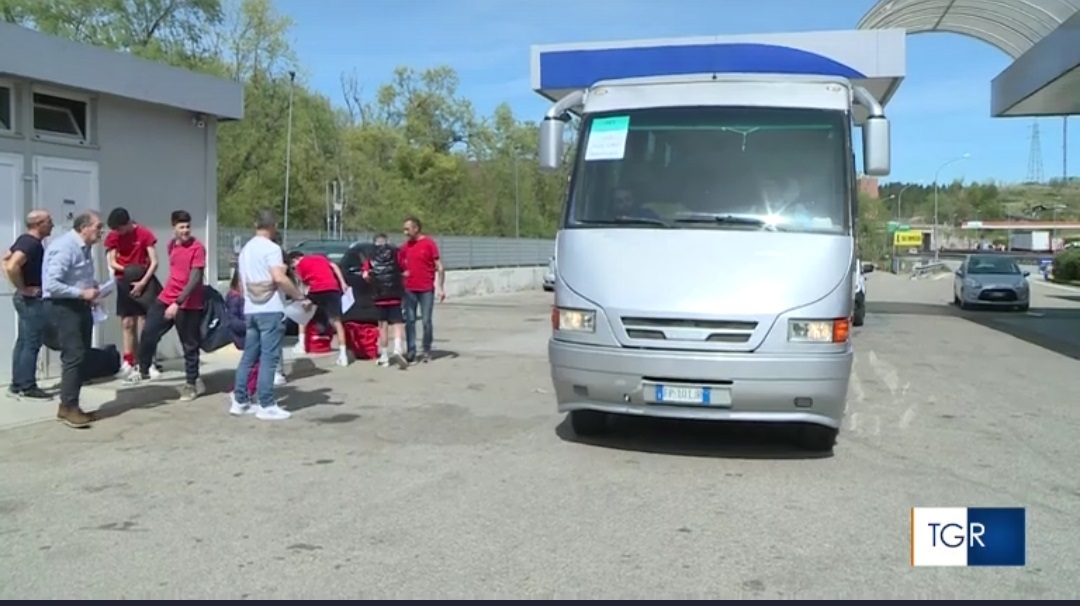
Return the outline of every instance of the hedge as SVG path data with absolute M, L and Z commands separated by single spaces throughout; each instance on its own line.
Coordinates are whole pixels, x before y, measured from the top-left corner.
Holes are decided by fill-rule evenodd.
M 1056 255 L 1052 263 L 1053 279 L 1057 281 L 1080 281 L 1080 249 L 1073 248 L 1065 250 Z

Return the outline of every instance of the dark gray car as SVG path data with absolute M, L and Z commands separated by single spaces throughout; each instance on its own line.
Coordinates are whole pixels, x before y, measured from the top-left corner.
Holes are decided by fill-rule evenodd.
M 1012 258 L 996 254 L 974 254 L 968 256 L 954 275 L 954 303 L 963 310 L 978 307 L 993 307 L 1014 309 L 1022 311 L 1028 310 L 1030 303 L 1030 286 L 1027 279 L 1029 272 L 1022 270 Z

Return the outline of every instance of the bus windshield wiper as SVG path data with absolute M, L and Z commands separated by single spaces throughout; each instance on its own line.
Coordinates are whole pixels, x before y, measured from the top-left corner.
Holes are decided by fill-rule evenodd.
M 669 227 L 664 221 L 657 219 L 646 217 L 639 217 L 622 216 L 604 219 L 580 219 L 575 222 L 587 225 L 648 225 L 664 227 Z
M 764 220 L 754 216 L 730 214 L 696 213 L 679 216 L 673 220 L 679 223 L 705 223 L 729 225 L 735 225 L 759 227 L 765 229 L 775 229 L 775 226 Z

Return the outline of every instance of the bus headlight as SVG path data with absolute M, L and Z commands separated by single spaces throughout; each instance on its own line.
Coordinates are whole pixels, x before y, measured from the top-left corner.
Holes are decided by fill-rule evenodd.
M 850 318 L 827 320 L 789 320 L 788 340 L 792 342 L 819 343 L 843 343 L 848 341 L 850 334 Z
M 553 308 L 552 317 L 552 328 L 557 331 L 595 333 L 595 312 L 588 310 L 561 308 Z

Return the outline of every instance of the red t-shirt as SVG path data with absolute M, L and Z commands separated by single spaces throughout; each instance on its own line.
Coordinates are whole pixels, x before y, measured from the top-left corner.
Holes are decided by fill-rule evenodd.
M 434 290 L 435 286 L 436 267 L 435 262 L 440 259 L 438 247 L 434 240 L 425 236 L 415 240 L 407 240 L 401 248 L 401 265 L 403 270 L 408 272 L 404 280 L 404 286 L 406 290 L 416 292 L 424 292 Z
M 302 256 L 296 265 L 295 272 L 298 278 L 308 286 L 310 293 L 341 292 L 341 286 L 332 267 L 332 263 L 326 256 L 314 254 Z
M 401 299 L 385 299 L 383 300 L 375 301 L 375 305 L 381 307 L 388 307 L 397 305 L 401 305 Z M 365 259 L 362 264 L 362 272 L 369 272 L 371 268 L 371 260 Z M 403 250 L 398 250 L 398 260 L 399 266 L 403 267 L 404 261 Z
M 117 231 L 112 231 L 105 237 L 104 246 L 107 251 L 116 250 L 116 263 L 122 267 L 133 265 L 148 267 L 150 262 L 149 255 L 147 249 L 155 246 L 157 242 L 156 236 L 150 229 L 136 223 L 132 230 L 122 234 Z M 123 276 L 123 270 L 113 272 L 118 277 Z
M 204 244 L 193 238 L 185 242 L 171 241 L 168 246 L 169 270 L 167 280 L 159 297 L 159 301 L 166 305 L 170 305 L 176 301 L 188 283 L 192 270 L 199 268 L 206 270 L 206 252 Z M 197 287 L 179 308 L 186 310 L 202 310 L 204 302 L 204 290 Z

